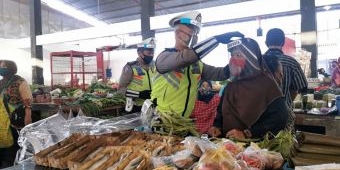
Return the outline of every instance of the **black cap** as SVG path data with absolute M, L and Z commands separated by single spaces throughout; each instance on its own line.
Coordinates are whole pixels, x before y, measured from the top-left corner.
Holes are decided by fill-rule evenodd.
M 285 37 L 284 33 L 281 29 L 277 28 L 272 28 L 274 29 L 270 29 L 267 33 L 266 38 L 266 45 L 269 46 L 283 46 L 285 41 Z

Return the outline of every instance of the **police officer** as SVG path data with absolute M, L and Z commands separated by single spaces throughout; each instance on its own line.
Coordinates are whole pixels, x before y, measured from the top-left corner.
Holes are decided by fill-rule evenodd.
M 232 32 L 214 36 L 196 44 L 198 38 L 197 37 L 201 27 L 201 13 L 195 11 L 191 11 L 177 16 L 170 20 L 169 25 L 175 29 L 175 47 L 166 49 L 158 55 L 155 64 L 157 72 L 156 72 L 153 83 L 151 96 L 151 100 L 156 102 L 158 112 L 167 113 L 173 113 L 185 117 L 189 117 L 194 107 L 195 100 L 197 95 L 197 87 L 200 79 L 217 80 L 226 80 L 229 76 L 229 67 L 216 67 L 208 65 L 202 62 L 201 59 L 220 44 L 219 43 L 227 44 L 232 37 L 243 37 L 243 34 L 236 32 Z
M 152 86 L 151 82 L 151 78 L 154 74 L 155 70 L 154 69 L 154 63 L 153 59 L 155 46 L 156 47 L 154 38 L 149 38 L 142 41 L 141 43 L 137 44 L 137 51 L 138 57 L 136 61 L 128 62 L 123 68 L 119 83 L 118 93 L 127 97 L 127 101 L 125 110 L 132 113 L 136 112 L 140 112 L 143 103 L 145 99 L 149 99 L 151 91 Z

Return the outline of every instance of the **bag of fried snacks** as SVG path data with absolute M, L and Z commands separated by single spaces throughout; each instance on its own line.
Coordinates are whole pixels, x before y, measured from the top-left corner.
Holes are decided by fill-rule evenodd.
M 154 168 L 158 168 L 166 165 L 167 166 L 174 167 L 182 169 L 187 169 L 191 167 L 194 163 L 198 161 L 199 158 L 193 155 L 192 154 L 191 150 L 183 150 L 177 152 L 173 155 L 169 156 L 157 157 L 152 157 L 152 161 L 153 165 Z
M 200 159 L 197 165 L 194 169 L 195 170 L 241 170 L 239 165 L 238 165 L 236 161 L 228 151 L 226 151 L 224 147 L 218 147 L 217 149 L 209 150 L 204 153 Z
M 265 156 L 267 160 L 266 163 L 266 168 L 264 169 L 273 169 L 271 170 L 281 169 L 284 163 L 284 160 L 281 154 L 281 153 L 273 151 L 269 151 L 263 150 L 264 156 Z
M 228 139 L 224 139 L 226 140 L 223 140 L 221 144 L 223 145 L 225 149 L 231 153 L 233 157 L 234 157 L 241 152 L 245 150 L 244 149 L 243 147 Z
M 190 137 L 186 137 L 183 143 L 184 143 L 184 147 L 189 150 L 191 150 L 192 154 L 193 155 L 197 157 L 201 157 L 207 150 L 215 149 L 217 148 L 216 144 L 213 143 L 209 141 L 201 139 L 197 137 L 189 136 Z
M 266 166 L 267 160 L 262 151 L 260 150 L 246 150 L 243 152 L 239 153 L 236 157 L 237 160 L 240 160 L 245 162 L 248 166 L 249 167 L 257 168 L 261 170 L 264 170 Z

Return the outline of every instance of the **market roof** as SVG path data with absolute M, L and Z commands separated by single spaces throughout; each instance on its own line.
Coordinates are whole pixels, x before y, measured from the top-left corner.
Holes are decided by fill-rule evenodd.
M 103 21 L 109 24 L 139 19 L 141 18 L 141 0 L 60 0 L 90 15 L 95 17 L 99 20 Z M 251 0 L 154 0 L 155 10 L 155 16 L 175 13 L 193 10 L 230 4 L 248 1 Z

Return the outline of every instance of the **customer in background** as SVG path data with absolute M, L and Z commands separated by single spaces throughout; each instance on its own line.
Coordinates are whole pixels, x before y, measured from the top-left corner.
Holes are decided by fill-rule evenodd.
M 328 74 L 331 75 L 332 75 L 333 71 L 338 67 L 338 62 L 335 60 L 334 59 L 331 63 L 331 64 L 328 69 Z
M 212 85 L 211 81 L 205 80 L 200 80 L 198 87 L 198 89 L 197 100 L 196 98 L 194 109 L 190 117 L 194 120 L 196 127 L 197 130 L 200 134 L 207 133 L 209 129 L 213 124 L 214 119 L 216 115 L 216 112 L 218 104 L 220 100 L 220 96 L 212 91 Z
M 297 95 L 297 94 L 301 93 L 306 92 L 307 88 L 307 81 L 299 63 L 294 58 L 283 53 L 282 48 L 285 42 L 285 37 L 284 33 L 281 29 L 277 28 L 273 28 L 268 31 L 266 37 L 266 44 L 269 49 L 265 53 L 263 57 L 277 57 L 282 65 L 283 70 L 282 91 L 285 97 L 287 103 L 290 108 L 292 108 L 292 103 Z
M 225 88 L 224 92 L 217 110 L 217 115 L 214 121 L 214 125 L 209 130 L 209 135 L 216 137 L 220 136 L 223 137 L 240 139 L 249 138 L 261 138 L 268 132 L 275 134 L 286 127 L 289 110 L 287 106 L 283 95 L 280 88 L 264 62 L 261 53 L 260 49 L 256 41 L 249 38 L 234 41 L 228 44 L 228 49 L 231 54 L 229 65 L 231 77 L 231 81 Z
M 118 93 L 127 97 L 127 102 L 126 111 L 133 113 L 136 112 L 140 112 L 143 103 L 145 99 L 150 99 L 150 95 L 152 87 L 151 79 L 155 72 L 154 61 L 153 62 L 154 51 L 156 46 L 154 38 L 147 38 L 137 45 L 137 51 L 138 57 L 136 61 L 128 62 L 123 68 L 119 83 Z
M 282 66 L 283 70 L 283 76 L 281 88 L 288 106 L 291 110 L 289 117 L 287 128 L 294 129 L 295 119 L 295 115 L 292 109 L 292 104 L 297 95 L 303 93 L 307 93 L 307 81 L 299 63 L 292 57 L 284 54 L 282 48 L 285 42 L 285 37 L 284 33 L 281 29 L 277 28 L 273 28 L 268 31 L 266 37 L 266 44 L 269 49 L 264 53 L 264 58 L 269 57 L 277 57 L 280 62 Z
M 157 111 L 163 113 L 170 113 L 182 116 L 187 118 L 191 116 L 197 95 L 197 87 L 200 79 L 217 80 L 226 80 L 229 76 L 229 67 L 215 67 L 205 64 L 200 60 L 204 57 L 221 43 L 224 44 L 228 43 L 232 37 L 242 37 L 243 34 L 236 32 L 232 32 L 214 36 L 196 44 L 201 26 L 201 13 L 195 11 L 191 11 L 177 16 L 170 20 L 169 25 L 175 29 L 175 47 L 166 49 L 158 55 L 155 63 L 157 72 L 154 79 L 151 96 L 151 100 L 157 104 Z
M 32 94 L 29 85 L 26 80 L 18 75 L 16 75 L 17 71 L 17 66 L 15 62 L 8 60 L 0 60 L 0 75 L 3 77 L 0 81 L 0 93 L 1 91 L 0 100 L 3 100 L 4 105 L 2 109 L 5 109 L 10 117 L 13 111 L 18 108 L 22 108 L 22 113 L 24 117 L 21 122 L 12 122 L 15 120 L 11 118 L 11 127 L 12 135 L 14 140 L 14 144 L 8 148 L 0 148 L 0 167 L 3 168 L 13 166 L 16 155 L 16 153 L 20 147 L 17 142 L 18 138 L 18 132 L 22 127 L 31 123 L 32 122 L 31 115 Z
M 338 59 L 337 65 L 334 69 L 332 73 L 332 87 L 336 88 L 340 88 L 340 56 Z

